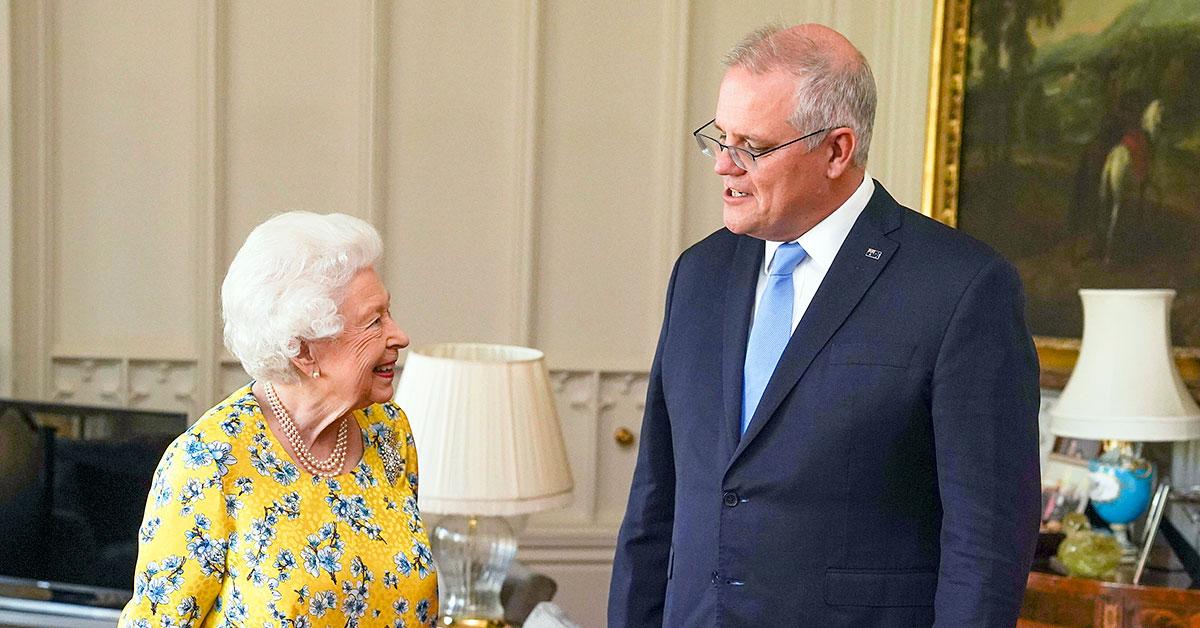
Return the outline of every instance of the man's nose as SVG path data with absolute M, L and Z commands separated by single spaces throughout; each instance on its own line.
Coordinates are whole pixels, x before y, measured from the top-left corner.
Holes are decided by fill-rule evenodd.
M 732 158 L 732 151 L 728 149 L 721 149 L 717 154 L 714 161 L 714 172 L 720 175 L 733 175 L 740 174 L 745 171 L 735 163 Z

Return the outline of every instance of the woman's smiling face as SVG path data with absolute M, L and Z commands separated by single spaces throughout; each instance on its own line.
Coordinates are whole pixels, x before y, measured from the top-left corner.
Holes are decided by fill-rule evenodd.
M 393 395 L 394 369 L 400 350 L 409 345 L 409 339 L 392 318 L 390 311 L 390 296 L 373 267 L 367 267 L 359 271 L 347 286 L 339 311 L 344 320 L 343 330 L 333 339 L 310 341 L 310 353 L 320 371 L 320 377 L 335 396 L 344 398 L 354 410 L 390 400 Z

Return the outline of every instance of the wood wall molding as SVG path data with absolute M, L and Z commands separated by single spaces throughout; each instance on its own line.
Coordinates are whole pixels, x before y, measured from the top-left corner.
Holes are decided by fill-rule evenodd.
M 373 224 L 386 242 L 386 216 L 387 204 L 386 189 L 388 104 L 388 59 L 389 15 L 383 0 L 370 0 L 361 17 L 361 57 L 360 61 L 361 131 L 359 165 L 360 205 L 364 210 L 368 221 Z
M 196 331 L 198 353 L 195 374 L 196 380 L 194 388 L 200 400 L 216 395 L 216 373 L 219 348 L 221 344 L 219 291 L 223 274 L 224 204 L 224 134 L 223 114 L 225 85 L 223 46 L 225 10 L 223 4 L 214 2 L 197 4 L 197 29 L 198 49 L 196 73 L 197 83 L 197 135 L 195 221 L 196 226 L 194 248 L 196 252 L 195 274 L 197 310 Z
M 541 76 L 541 6 L 539 0 L 524 0 L 516 16 L 517 43 L 516 56 L 517 80 L 515 84 L 514 103 L 516 120 L 514 138 L 513 183 L 515 236 L 512 254 L 512 342 L 523 345 L 530 344 L 533 340 L 535 317 L 537 241 L 537 178 L 539 166 L 538 154 Z
M 39 390 L 45 391 L 51 379 L 50 363 L 47 357 L 54 341 L 55 299 L 54 283 L 57 258 L 55 254 L 55 209 L 57 172 L 55 151 L 56 137 L 53 121 L 56 115 L 57 53 L 54 26 L 54 7 L 40 2 L 36 8 L 35 48 L 38 52 L 34 61 L 37 84 L 37 104 L 36 135 L 40 140 L 36 148 L 36 190 L 32 205 L 36 214 L 34 226 L 37 245 L 33 283 L 37 288 L 38 298 L 34 299 L 33 309 L 35 318 L 37 361 L 34 381 Z
M 0 395 L 12 396 L 14 389 L 14 330 L 13 319 L 16 312 L 14 308 L 13 282 L 15 277 L 13 242 L 13 205 L 14 191 L 12 163 L 13 149 L 12 123 L 13 119 L 11 37 L 11 0 L 0 0 Z
M 661 78 L 658 98 L 659 102 L 660 131 L 657 164 L 659 186 L 655 228 L 659 242 L 659 257 L 654 281 L 650 282 L 651 288 L 659 295 L 665 295 L 669 278 L 676 259 L 684 247 L 684 190 L 686 178 L 685 158 L 691 155 L 692 144 L 687 134 L 690 130 L 688 117 L 688 85 L 691 31 L 691 3 L 687 0 L 667 0 L 663 5 L 663 30 L 661 53 Z M 661 326 L 656 317 L 647 317 L 647 329 L 643 332 L 646 338 L 656 338 Z

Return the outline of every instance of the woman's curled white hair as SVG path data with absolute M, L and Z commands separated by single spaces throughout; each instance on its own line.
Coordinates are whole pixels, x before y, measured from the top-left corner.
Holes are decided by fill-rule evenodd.
M 376 230 L 365 221 L 345 214 L 320 214 L 297 211 L 277 215 L 259 225 L 249 235 L 232 262 L 222 286 L 222 303 L 225 345 L 252 378 L 283 384 L 294 383 L 299 379 L 291 360 L 299 354 L 301 340 L 316 340 L 334 337 L 343 330 L 344 319 L 337 313 L 346 287 L 358 271 L 374 265 L 382 253 L 382 241 Z

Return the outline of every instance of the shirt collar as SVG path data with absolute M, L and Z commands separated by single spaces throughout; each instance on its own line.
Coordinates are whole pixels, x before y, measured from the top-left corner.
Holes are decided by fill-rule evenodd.
M 875 185 L 870 173 L 864 173 L 863 180 L 855 191 L 844 203 L 808 231 L 792 241 L 800 244 L 807 254 L 804 264 L 809 260 L 825 269 L 831 266 L 833 260 L 857 219 L 874 193 Z M 765 251 L 761 271 L 764 275 L 768 272 L 770 263 L 776 251 L 784 242 L 765 241 Z

